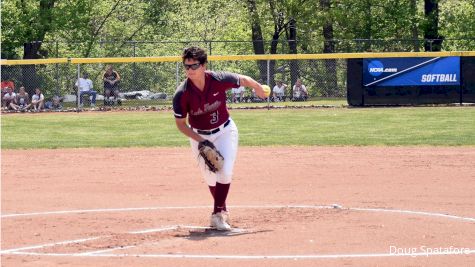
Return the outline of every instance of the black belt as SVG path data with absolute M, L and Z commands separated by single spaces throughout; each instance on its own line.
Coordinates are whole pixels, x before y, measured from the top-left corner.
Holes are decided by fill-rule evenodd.
M 220 131 L 220 128 L 217 128 L 209 131 L 203 130 L 198 130 L 197 128 L 197 133 L 201 134 L 202 135 L 209 135 L 214 134 Z M 223 128 L 224 128 L 228 126 L 230 122 L 230 120 L 227 120 L 224 124 Z

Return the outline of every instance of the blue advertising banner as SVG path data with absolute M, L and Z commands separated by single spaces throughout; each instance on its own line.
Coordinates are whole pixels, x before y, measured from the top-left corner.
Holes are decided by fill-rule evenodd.
M 374 86 L 398 86 L 451 85 L 460 85 L 460 57 L 440 57 L 432 58 L 423 57 L 419 58 L 385 58 L 363 59 L 363 84 L 365 87 Z

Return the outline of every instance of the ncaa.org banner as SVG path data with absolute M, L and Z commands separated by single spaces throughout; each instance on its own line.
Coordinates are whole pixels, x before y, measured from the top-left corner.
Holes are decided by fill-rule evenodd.
M 434 58 L 424 57 L 418 58 L 376 58 L 363 60 L 363 84 L 365 87 L 372 86 L 398 86 L 451 85 L 460 85 L 460 57 L 438 57 Z

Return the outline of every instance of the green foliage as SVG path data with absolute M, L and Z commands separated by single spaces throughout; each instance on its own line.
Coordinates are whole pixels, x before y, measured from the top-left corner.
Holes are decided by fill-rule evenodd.
M 339 108 L 309 109 L 231 110 L 231 115 L 238 126 L 240 134 L 240 144 L 247 146 L 292 145 L 397 145 L 475 146 L 475 125 L 473 121 L 475 109 L 468 107 L 420 107 L 416 108 L 367 108 L 357 109 Z M 189 145 L 187 138 L 176 129 L 172 112 L 168 111 L 155 112 L 85 113 L 23 114 L 2 116 L 1 127 L 2 149 L 58 148 L 73 147 L 144 147 L 185 146 Z
M 183 47 L 191 43 L 206 46 L 211 54 L 253 54 L 251 28 L 249 14 L 245 1 L 235 0 L 220 1 L 202 0 L 141 0 L 135 1 L 101 0 L 94 1 L 78 0 L 55 1 L 51 0 L 11 0 L 2 2 L 2 58 L 22 58 L 23 43 L 33 41 L 43 41 L 44 57 L 93 57 L 178 55 Z M 322 26 L 328 21 L 333 22 L 334 38 L 341 41 L 336 42 L 337 51 L 352 52 L 365 50 L 380 51 L 411 51 L 423 46 L 408 39 L 421 38 L 425 20 L 423 12 L 424 0 L 330 0 L 331 8 L 327 11 L 322 10 L 318 1 L 287 0 L 283 1 L 267 0 L 255 0 L 264 40 L 271 41 L 276 26 L 275 15 L 281 13 L 284 24 L 292 18 L 296 20 L 298 44 L 298 51 L 302 53 L 321 53 L 323 48 Z M 441 0 L 439 4 L 440 14 L 440 32 L 447 40 L 445 49 L 473 49 L 475 41 L 454 41 L 449 39 L 458 38 L 473 38 L 475 31 L 475 0 Z M 288 44 L 285 43 L 289 28 L 280 33 L 278 53 L 288 53 Z M 364 41 L 347 41 L 351 39 L 364 39 L 367 38 L 381 40 L 370 43 Z M 51 8 L 40 8 L 40 3 L 55 3 Z M 153 41 L 162 43 L 133 43 L 132 40 L 141 41 Z M 210 44 L 208 40 L 233 41 L 224 43 L 217 42 Z M 266 52 L 271 45 L 266 42 Z M 402 38 L 407 41 L 395 41 Z
M 441 3 L 443 6 L 443 11 L 440 15 L 440 25 L 443 25 L 440 32 L 444 36 L 448 39 L 453 38 L 463 38 L 470 37 L 473 39 L 462 42 L 454 40 L 444 40 L 444 46 L 446 50 L 475 50 L 475 41 L 473 38 L 475 37 L 475 0 L 471 0 L 469 1 L 444 1 Z

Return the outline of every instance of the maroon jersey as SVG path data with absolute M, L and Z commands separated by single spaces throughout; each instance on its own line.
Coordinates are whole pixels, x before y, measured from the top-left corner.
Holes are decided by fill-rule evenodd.
M 205 86 L 202 92 L 188 79 L 178 86 L 173 99 L 173 106 L 175 118 L 186 118 L 189 114 L 189 122 L 190 126 L 196 129 L 207 130 L 215 128 L 227 121 L 230 117 L 226 105 L 226 91 L 232 88 L 236 88 L 240 86 L 239 75 L 227 72 L 219 72 L 205 71 Z

